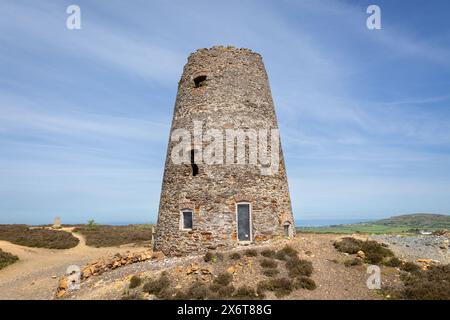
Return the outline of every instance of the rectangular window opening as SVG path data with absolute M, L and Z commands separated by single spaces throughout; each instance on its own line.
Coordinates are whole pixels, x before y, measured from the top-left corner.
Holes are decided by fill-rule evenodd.
M 191 230 L 193 225 L 193 212 L 191 211 L 183 211 L 182 214 L 182 229 L 187 230 Z

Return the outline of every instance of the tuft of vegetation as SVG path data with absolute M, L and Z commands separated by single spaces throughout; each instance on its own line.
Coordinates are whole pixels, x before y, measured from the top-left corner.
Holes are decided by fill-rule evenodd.
M 207 262 L 211 262 L 215 263 L 219 261 L 223 261 L 224 257 L 223 258 L 223 254 L 216 252 L 208 251 L 204 256 L 204 261 Z
M 90 219 L 89 221 L 88 219 L 88 222 L 86 226 L 88 230 L 95 230 L 95 229 L 97 225 L 98 224 L 96 224 L 94 219 Z
M 400 267 L 400 269 L 406 272 L 412 273 L 416 272 L 420 270 L 420 267 L 416 264 L 412 262 L 404 262 Z
M 244 251 L 244 255 L 247 256 L 252 257 L 256 257 L 258 255 L 258 251 L 254 249 L 248 249 Z
M 393 257 L 395 255 L 394 254 L 391 250 L 387 248 L 375 241 L 364 241 L 361 250 L 365 253 L 365 257 L 364 260 L 366 263 L 375 264 L 380 264 L 387 258 Z
M 78 232 L 86 238 L 86 245 L 94 247 L 110 247 L 133 243 L 143 243 L 151 241 L 152 237 L 152 225 L 137 225 L 119 226 L 97 225 L 93 228 L 89 225 L 80 226 L 74 229 L 74 232 Z
M 122 296 L 121 300 L 142 300 L 142 297 L 140 293 L 136 291 L 132 291 L 134 292 L 127 292 Z
M 290 277 L 292 278 L 304 276 L 310 277 L 313 271 L 313 267 L 311 262 L 306 260 L 300 259 L 296 256 L 295 257 L 291 257 L 287 262 L 286 260 L 286 268 L 288 271 Z
M 428 270 L 420 270 L 403 276 L 402 279 L 405 287 L 395 294 L 397 298 L 412 300 L 450 300 L 450 264 L 446 265 L 430 266 Z
M 229 285 L 223 286 L 219 284 L 215 283 L 214 283 L 210 285 L 209 289 L 208 298 L 211 299 L 223 299 L 231 297 L 235 289 L 233 285 Z
M 196 281 L 189 287 L 186 293 L 186 295 L 190 298 L 188 299 L 201 300 L 205 300 L 208 296 L 208 289 L 206 285 L 199 281 Z
M 165 296 L 164 294 L 164 290 L 168 288 L 171 282 L 166 272 L 162 272 L 159 278 L 157 279 L 152 279 L 146 282 L 143 287 L 143 292 L 149 293 L 150 294 L 154 294 L 156 297 L 161 298 Z
M 279 270 L 275 268 L 266 268 L 263 270 L 263 274 L 268 277 L 273 277 L 277 275 L 278 273 L 279 275 Z
M 272 269 L 277 268 L 278 264 L 277 263 L 274 259 L 264 259 L 260 261 L 261 268 L 262 267 L 264 268 L 268 268 Z
M 267 258 L 274 258 L 276 253 L 274 250 L 266 249 L 262 251 L 261 250 L 261 255 Z
M 363 264 L 363 260 L 359 258 L 351 258 L 353 259 L 348 259 L 344 261 L 344 265 L 347 267 L 362 265 Z
M 12 264 L 19 260 L 20 259 L 16 256 L 10 253 L 3 251 L 0 248 L 0 270 L 6 267 L 7 266 Z
M 300 288 L 309 290 L 313 290 L 317 288 L 315 281 L 312 279 L 308 277 L 302 276 L 303 277 L 299 277 L 294 280 L 294 287 L 298 289 Z
M 45 229 L 46 228 L 32 228 L 32 229 L 25 225 L 0 225 L 0 240 L 3 240 L 11 242 L 15 244 L 30 247 L 35 247 L 53 249 L 67 249 L 72 248 L 78 245 L 79 240 L 70 233 L 65 231 Z
M 378 243 L 379 242 L 369 240 L 365 241 L 349 237 L 346 237 L 338 241 L 334 242 L 334 247 L 339 251 L 344 252 L 350 254 L 354 254 L 362 250 L 365 254 L 364 262 L 372 264 L 381 264 L 386 258 L 393 257 L 394 253 L 389 249 Z
M 241 259 L 241 255 L 238 252 L 234 252 L 229 255 L 229 259 L 234 260 L 239 260 Z
M 133 275 L 130 280 L 129 288 L 132 289 L 136 288 L 140 286 L 142 282 L 141 278 L 139 276 Z
M 384 262 L 384 265 L 391 267 L 400 267 L 402 266 L 402 262 L 399 258 L 395 257 L 392 257 L 390 258 Z
M 227 272 L 223 272 L 218 275 L 216 279 L 214 279 L 214 283 L 222 286 L 226 286 L 228 285 L 232 282 L 233 278 L 232 274 L 231 274 Z
M 287 278 L 277 278 L 273 279 L 261 281 L 260 281 L 257 286 L 257 290 L 258 294 L 264 294 L 265 291 L 272 291 L 277 297 L 281 297 L 289 295 L 293 290 L 294 289 L 294 285 L 292 280 Z
M 338 251 L 343 252 L 350 254 L 355 254 L 359 251 L 361 250 L 363 241 L 361 240 L 350 237 L 345 237 L 340 240 L 333 243 L 334 246 Z
M 299 256 L 298 255 L 298 254 L 297 250 L 296 250 L 291 247 L 287 245 L 285 247 L 281 249 L 276 252 L 275 257 L 279 260 L 287 260 L 290 258 Z
M 233 295 L 234 298 L 239 299 L 246 300 L 250 300 L 257 299 L 258 297 L 254 289 L 248 286 L 245 286 L 245 285 L 238 288 Z

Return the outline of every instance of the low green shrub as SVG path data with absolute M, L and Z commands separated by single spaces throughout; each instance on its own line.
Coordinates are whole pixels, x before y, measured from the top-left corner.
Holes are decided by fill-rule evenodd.
M 398 294 L 399 297 L 403 299 L 414 300 L 450 300 L 450 265 L 430 266 L 428 270 L 419 270 L 401 277 L 404 283 L 404 287 Z
M 258 251 L 254 249 L 248 249 L 244 251 L 244 255 L 247 256 L 252 257 L 256 257 L 258 255 Z
M 166 272 L 163 272 L 158 279 L 152 279 L 146 282 L 143 287 L 143 292 L 147 292 L 148 293 L 153 294 L 158 297 L 161 297 L 161 292 L 162 294 L 164 289 L 168 288 L 171 282 Z
M 265 268 L 269 268 L 274 269 L 272 268 L 277 268 L 278 264 L 277 263 L 274 259 L 264 259 L 260 261 L 260 263 L 261 267 Z
M 208 299 L 223 299 L 231 297 L 233 293 L 235 290 L 234 286 L 230 284 L 225 286 L 215 283 L 213 283 L 209 286 Z
M 285 265 L 290 277 L 292 278 L 302 276 L 309 276 L 311 275 L 313 271 L 313 267 L 311 262 L 306 260 L 300 259 L 296 256 L 295 256 L 286 261 L 286 265 Z
M 316 289 L 316 284 L 314 280 L 308 277 L 302 276 L 303 277 L 299 277 L 294 280 L 294 287 L 298 289 L 300 288 L 309 290 L 313 290 Z
M 276 252 L 274 250 L 266 249 L 262 251 L 261 250 L 261 255 L 267 258 L 274 258 L 276 254 Z
M 218 284 L 222 286 L 226 286 L 230 284 L 232 282 L 233 278 L 232 274 L 231 274 L 227 272 L 223 272 L 218 275 L 216 279 L 214 279 L 214 283 Z
M 204 255 L 204 261 L 207 262 L 212 262 L 214 263 L 219 261 L 223 261 L 223 257 L 224 258 L 222 253 L 209 251 Z
M 234 260 L 239 260 L 241 259 L 241 255 L 238 252 L 234 252 L 229 255 L 229 259 Z
M 339 251 L 350 254 L 355 254 L 359 251 L 363 251 L 365 255 L 364 262 L 372 264 L 381 264 L 386 258 L 393 257 L 394 253 L 389 249 L 375 241 L 370 240 L 364 241 L 350 237 L 345 237 L 340 240 L 333 243 L 334 247 Z
M 258 294 L 262 294 L 266 291 L 272 291 L 277 297 L 281 297 L 289 295 L 293 290 L 294 288 L 293 282 L 291 279 L 285 278 L 277 278 L 273 279 L 261 281 L 260 281 L 257 286 L 257 290 Z
M 344 261 L 344 265 L 347 267 L 355 266 L 360 265 L 364 264 L 363 263 L 363 260 L 359 258 L 351 258 L 353 259 L 348 259 Z
M 130 281 L 129 288 L 132 289 L 136 288 L 140 286 L 142 282 L 141 278 L 138 276 L 135 275 L 131 277 Z
M 208 294 L 208 289 L 206 285 L 199 281 L 196 281 L 189 287 L 186 293 L 186 295 L 190 298 L 188 299 L 200 300 L 204 300 L 207 298 Z
M 401 270 L 412 273 L 412 272 L 416 272 L 420 270 L 420 267 L 416 264 L 412 262 L 404 262 L 400 267 Z
M 333 243 L 334 246 L 338 251 L 343 252 L 350 254 L 356 254 L 360 249 L 361 251 L 363 241 L 361 240 L 350 237 L 345 237 Z
M 258 297 L 254 289 L 248 286 L 244 286 L 246 285 L 240 287 L 234 292 L 233 297 L 233 298 L 245 300 L 250 300 L 257 299 Z
M 3 251 L 0 248 L 0 270 L 6 267 L 7 266 L 12 264 L 19 260 L 20 259 L 16 256 L 10 253 Z
M 286 260 L 293 257 L 297 257 L 298 255 L 298 254 L 297 250 L 296 250 L 291 247 L 287 245 L 285 247 L 281 249 L 276 252 L 275 257 L 279 260 Z
M 263 275 L 267 276 L 268 277 L 273 277 L 277 275 L 278 273 L 279 275 L 279 270 L 275 268 L 265 268 L 263 271 Z
M 384 265 L 391 267 L 400 267 L 402 266 L 402 262 L 399 258 L 395 257 L 392 257 L 388 259 L 384 262 Z

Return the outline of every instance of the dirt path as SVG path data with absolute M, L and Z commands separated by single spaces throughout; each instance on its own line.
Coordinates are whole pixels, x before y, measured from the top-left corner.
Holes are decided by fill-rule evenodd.
M 38 248 L 33 248 L 16 245 L 6 241 L 0 241 L 0 248 L 5 251 L 13 254 L 19 256 L 20 260 L 4 269 L 0 270 L 0 300 L 9 299 L 52 299 L 54 295 L 58 282 L 58 278 L 63 274 L 69 265 L 82 265 L 90 261 L 119 253 L 143 251 L 145 248 L 141 246 L 127 245 L 118 247 L 96 248 L 86 246 L 85 238 L 75 233 L 71 233 L 80 240 L 79 244 L 74 248 L 62 250 Z M 72 232 L 71 228 L 61 230 Z

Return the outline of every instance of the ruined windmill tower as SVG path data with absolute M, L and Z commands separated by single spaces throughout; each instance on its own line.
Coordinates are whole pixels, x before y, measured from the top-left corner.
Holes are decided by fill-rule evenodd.
M 256 243 L 278 236 L 294 237 L 295 231 L 284 161 L 279 138 L 277 122 L 266 71 L 260 55 L 248 49 L 238 49 L 231 47 L 216 46 L 209 49 L 201 49 L 189 56 L 179 83 L 164 173 L 154 249 L 163 251 L 166 255 L 179 255 L 217 249 L 226 249 L 243 244 Z

